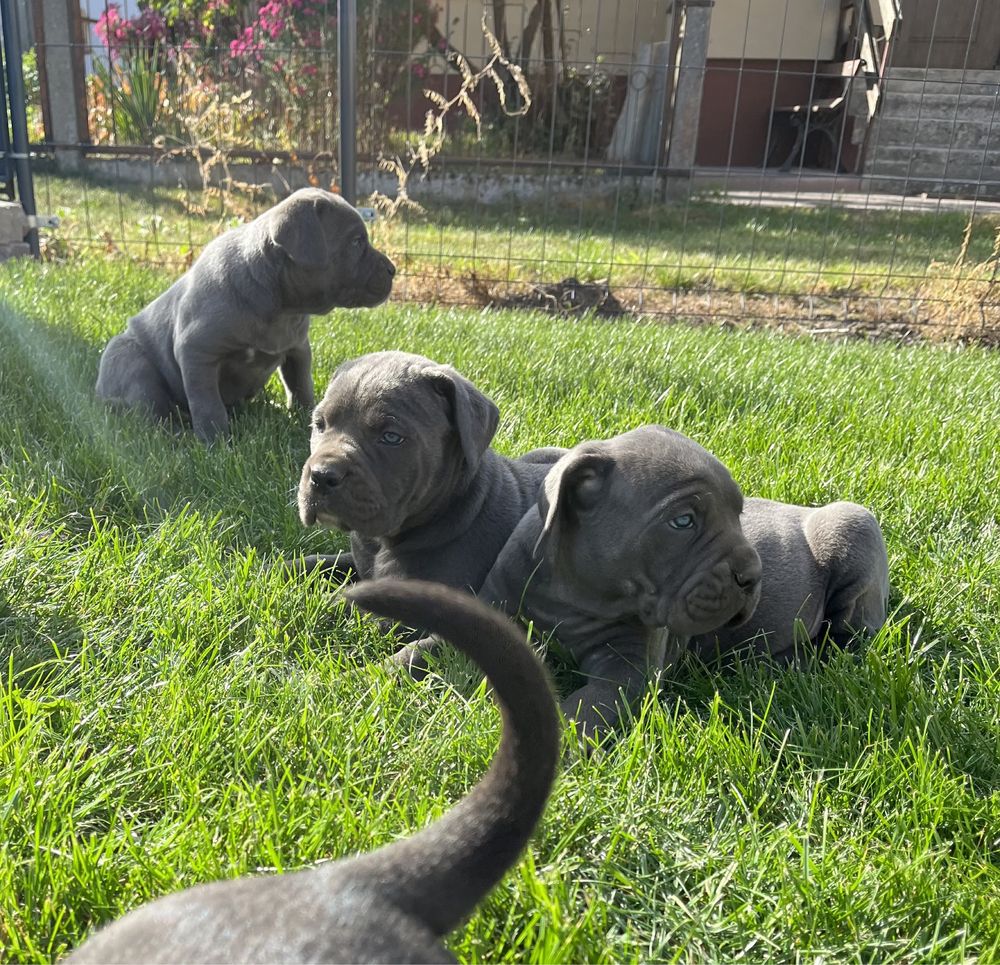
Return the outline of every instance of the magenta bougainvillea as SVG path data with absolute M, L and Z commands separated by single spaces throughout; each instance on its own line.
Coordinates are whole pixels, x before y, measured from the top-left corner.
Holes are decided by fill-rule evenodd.
M 164 69 L 174 82 L 189 83 L 186 72 L 196 71 L 200 85 L 217 85 L 221 97 L 229 87 L 234 92 L 253 90 L 252 107 L 273 126 L 282 128 L 282 140 L 299 146 L 320 148 L 331 125 L 331 111 L 335 109 L 336 57 L 338 22 L 334 0 L 145 0 L 136 16 L 123 17 L 119 3 L 109 2 L 94 29 L 114 61 L 143 60 Z M 447 45 L 437 28 L 438 10 L 436 0 L 358 0 L 357 37 L 359 88 L 374 108 L 382 108 L 406 88 L 407 77 L 424 80 Z
M 134 18 L 123 18 L 119 4 L 109 3 L 96 22 L 94 29 L 97 36 L 109 50 L 116 51 L 125 46 L 150 45 L 164 40 L 167 33 L 165 17 L 158 11 L 150 8 L 144 9 Z

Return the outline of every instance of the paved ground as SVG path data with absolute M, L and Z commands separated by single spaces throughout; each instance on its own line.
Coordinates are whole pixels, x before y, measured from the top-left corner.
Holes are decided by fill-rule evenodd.
M 869 182 L 857 175 L 837 175 L 815 171 L 805 171 L 800 174 L 756 169 L 730 169 L 729 174 L 725 170 L 701 169 L 695 172 L 692 181 L 694 191 L 712 191 L 731 203 L 770 207 L 827 207 L 832 205 L 849 209 L 866 210 L 903 210 L 917 212 L 957 211 L 981 214 L 1000 214 L 1000 201 L 929 197 L 925 194 L 901 195 L 871 191 Z

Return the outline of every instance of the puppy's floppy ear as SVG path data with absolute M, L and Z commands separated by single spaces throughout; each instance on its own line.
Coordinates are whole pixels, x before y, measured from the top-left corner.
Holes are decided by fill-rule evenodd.
M 441 393 L 449 403 L 452 420 L 458 434 L 464 457 L 470 473 L 475 472 L 495 433 L 499 422 L 499 410 L 493 401 L 470 382 L 449 366 L 442 365 L 434 368 L 430 375 L 435 390 Z
M 268 212 L 269 220 L 267 227 L 268 237 L 279 248 L 298 266 L 317 271 L 329 262 L 329 253 L 316 202 L 310 198 L 299 198 L 294 195 Z
M 537 555 L 540 547 L 544 544 L 546 555 L 553 564 L 557 561 L 560 542 L 564 537 L 566 525 L 576 521 L 580 515 L 598 505 L 606 493 L 615 462 L 612 456 L 602 453 L 581 451 L 571 452 L 555 463 L 545 478 L 539 497 L 538 508 L 543 520 L 543 528 L 533 550 L 533 555 Z

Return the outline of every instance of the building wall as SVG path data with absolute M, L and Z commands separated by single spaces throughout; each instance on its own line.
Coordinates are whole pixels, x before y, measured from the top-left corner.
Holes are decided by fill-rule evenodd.
M 771 128 L 772 107 L 805 102 L 814 91 L 813 60 L 788 60 L 721 58 L 708 62 L 699 123 L 696 163 L 703 166 L 725 166 L 761 168 L 769 161 L 772 166 L 780 165 L 792 147 L 794 136 L 790 126 L 780 120 Z M 807 142 L 806 165 L 830 163 L 828 145 L 818 137 Z M 849 125 L 842 137 L 842 162 L 848 170 L 854 170 L 857 158 L 857 147 L 851 143 L 851 130 Z M 816 151 L 824 152 L 821 158 Z
M 832 59 L 837 40 L 842 0 L 716 0 L 712 15 L 708 58 L 803 59 Z M 578 0 L 574 3 L 561 3 L 569 59 L 582 65 L 600 62 L 607 68 L 628 71 L 640 44 L 667 39 L 671 0 Z M 441 4 L 439 26 L 458 48 L 477 55 L 486 50 L 481 38 L 480 19 L 484 6 L 482 0 L 447 0 Z M 506 4 L 508 35 L 515 49 L 534 4 L 533 0 Z M 536 38 L 532 56 L 541 57 L 540 39 Z M 485 7 L 492 14 L 492 4 L 487 0 Z
M 562 7 L 568 60 L 580 66 L 593 65 L 599 62 L 608 69 L 626 72 L 635 58 L 634 53 L 642 43 L 667 39 L 669 0 L 579 0 L 571 4 L 557 0 Z M 439 27 L 459 49 L 479 57 L 485 50 L 480 24 L 484 5 L 483 0 L 446 0 L 440 4 Z M 525 24 L 535 4 L 533 0 L 506 4 L 507 32 L 515 53 Z M 542 55 L 541 39 L 538 33 L 533 46 L 531 57 L 540 59 Z M 485 6 L 492 25 L 492 4 L 487 0 Z
M 712 13 L 708 58 L 737 58 L 797 60 L 829 60 L 835 57 L 841 13 L 841 0 L 716 0 Z
M 762 167 L 768 162 L 779 165 L 791 148 L 793 136 L 787 125 L 771 126 L 772 108 L 806 101 L 814 91 L 813 70 L 817 61 L 836 60 L 841 32 L 842 0 L 716 0 L 712 17 L 695 163 L 708 166 Z M 850 169 L 857 153 L 846 132 L 843 161 Z M 813 160 L 811 144 L 805 160 Z
M 777 165 L 791 148 L 792 134 L 786 129 L 770 127 L 773 106 L 800 102 L 810 97 L 814 63 L 837 58 L 843 0 L 716 0 L 712 13 L 696 160 L 698 165 L 762 167 L 769 159 Z M 666 39 L 669 26 L 669 0 L 584 0 L 563 6 L 570 59 L 581 65 L 600 63 L 606 68 L 626 76 L 640 44 Z M 450 23 L 450 36 L 457 47 L 478 55 L 485 48 L 480 39 L 481 0 L 453 0 L 443 6 L 439 24 L 443 32 Z M 514 49 L 535 0 L 507 5 L 508 33 Z M 536 40 L 533 57 L 541 57 L 540 40 Z M 845 159 L 850 164 L 854 151 L 850 148 Z

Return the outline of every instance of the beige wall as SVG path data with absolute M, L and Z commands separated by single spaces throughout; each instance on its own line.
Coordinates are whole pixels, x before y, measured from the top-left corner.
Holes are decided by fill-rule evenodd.
M 708 54 L 709 58 L 831 59 L 835 53 L 841 0 L 716 0 L 713 10 Z M 570 61 L 591 65 L 599 57 L 606 67 L 628 67 L 641 43 L 667 39 L 669 0 L 559 0 L 562 7 Z M 458 48 L 478 57 L 485 50 L 479 26 L 484 4 L 481 0 L 441 0 L 438 24 Z M 512 41 L 517 40 L 535 2 L 528 2 L 507 4 L 508 34 Z M 536 38 L 532 57 L 541 58 L 541 40 Z M 492 4 L 487 0 L 486 7 L 492 14 Z
M 709 58 L 812 59 L 832 59 L 835 54 L 841 5 L 840 0 L 717 0 L 713 9 L 708 54 Z
M 599 58 L 604 65 L 626 67 L 634 61 L 634 52 L 642 43 L 666 39 L 668 0 L 556 0 L 562 4 L 568 60 L 583 65 L 592 64 Z M 481 41 L 480 22 L 484 5 L 482 0 L 453 0 L 440 3 L 439 28 L 448 35 L 456 47 L 478 57 L 486 48 Z M 524 24 L 534 6 L 534 0 L 507 4 L 508 34 L 515 50 Z M 541 37 L 536 37 L 532 52 L 532 58 L 542 58 Z M 492 4 L 487 0 L 486 5 L 492 23 Z

